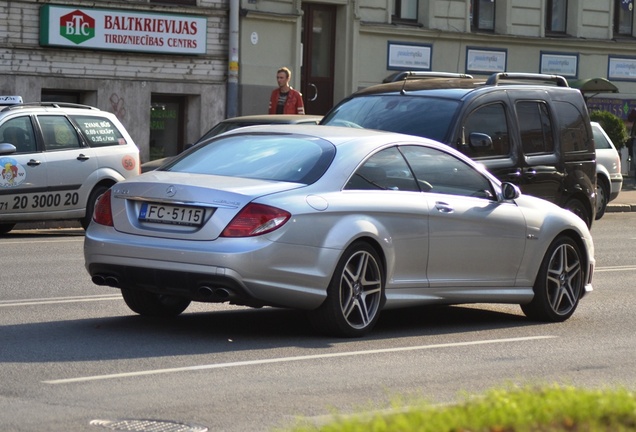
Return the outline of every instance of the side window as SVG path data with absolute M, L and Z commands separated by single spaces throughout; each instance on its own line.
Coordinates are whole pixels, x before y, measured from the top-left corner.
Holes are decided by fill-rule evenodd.
M 471 22 L 471 28 L 474 30 L 479 30 L 494 31 L 495 25 L 495 0 L 471 0 L 470 4 Z
M 394 0 L 393 3 L 394 7 L 393 14 L 393 19 L 401 20 L 416 21 L 418 17 L 418 0 Z
M 435 193 L 493 199 L 495 195 L 490 182 L 484 175 L 466 163 L 447 153 L 437 149 L 421 146 L 402 146 L 401 150 L 415 174 L 418 184 L 422 185 L 422 189 Z
M 51 151 L 69 149 L 75 149 L 80 148 L 80 141 L 75 129 L 70 122 L 65 116 L 47 115 L 39 115 L 38 119 L 44 140 L 45 147 L 47 151 Z
M 567 22 L 568 0 L 547 0 L 546 11 L 546 32 L 553 33 L 565 34 L 567 29 Z
M 496 103 L 488 105 L 482 106 L 469 114 L 464 123 L 464 132 L 466 144 L 462 150 L 466 155 L 474 159 L 483 158 L 508 156 L 510 153 L 510 144 L 508 128 L 504 105 L 500 103 Z
M 104 117 L 90 116 L 75 115 L 70 117 L 76 122 L 91 147 L 100 147 L 126 144 L 126 141 L 121 133 L 118 129 L 109 119 Z
M 345 186 L 346 190 L 385 190 L 408 191 L 420 191 L 409 167 L 401 153 L 394 147 L 380 151 L 373 155 L 360 167 L 356 171 Z
M 525 155 L 552 153 L 554 152 L 554 143 L 552 123 L 550 119 L 546 103 L 541 101 L 524 101 L 516 103 L 516 112 L 520 131 L 520 135 L 523 151 Z
M 634 14 L 633 7 L 633 0 L 615 0 L 614 9 L 614 33 L 619 35 L 628 36 L 632 36 Z
M 570 153 L 586 151 L 592 151 L 593 147 L 584 121 L 584 115 L 573 105 L 567 102 L 555 102 L 555 110 L 559 113 L 560 123 L 559 136 L 563 153 Z
M 0 142 L 13 144 L 16 148 L 16 153 L 32 153 L 36 151 L 36 142 L 31 121 L 29 116 L 23 116 L 8 120 L 0 126 Z

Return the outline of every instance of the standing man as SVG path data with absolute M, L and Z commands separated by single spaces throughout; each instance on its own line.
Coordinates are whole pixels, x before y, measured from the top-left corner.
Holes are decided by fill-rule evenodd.
M 286 67 L 282 67 L 277 72 L 276 78 L 278 84 L 278 88 L 272 91 L 269 106 L 269 114 L 305 114 L 303 101 L 301 93 L 293 89 L 289 84 L 291 77 L 291 71 Z

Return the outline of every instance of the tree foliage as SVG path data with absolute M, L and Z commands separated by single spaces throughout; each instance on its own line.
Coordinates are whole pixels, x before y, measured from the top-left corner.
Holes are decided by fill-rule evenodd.
M 598 122 L 605 131 L 616 147 L 618 149 L 619 149 L 626 145 L 629 136 L 627 128 L 624 122 L 617 116 L 607 111 L 598 111 L 590 111 L 590 119 L 593 121 Z

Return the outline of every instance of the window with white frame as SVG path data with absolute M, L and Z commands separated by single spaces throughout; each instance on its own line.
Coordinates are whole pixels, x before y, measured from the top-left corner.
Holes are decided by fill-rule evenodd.
M 495 25 L 495 0 L 471 0 L 471 28 L 474 30 L 479 30 L 494 31 Z
M 615 0 L 614 11 L 614 31 L 616 35 L 632 36 L 634 12 L 633 10 L 634 4 L 634 0 Z
M 418 15 L 418 0 L 394 0 L 394 5 L 393 18 L 395 19 L 402 20 L 417 21 Z
M 561 33 L 565 34 L 567 30 L 567 18 L 568 0 L 547 0 L 546 21 L 546 32 L 551 33 Z

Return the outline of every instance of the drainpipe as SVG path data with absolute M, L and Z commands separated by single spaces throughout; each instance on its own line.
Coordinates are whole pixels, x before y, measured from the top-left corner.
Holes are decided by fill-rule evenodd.
M 229 21 L 229 34 L 228 75 L 226 105 L 226 118 L 236 117 L 238 110 L 238 87 L 239 65 L 239 18 L 240 0 L 230 0 Z

